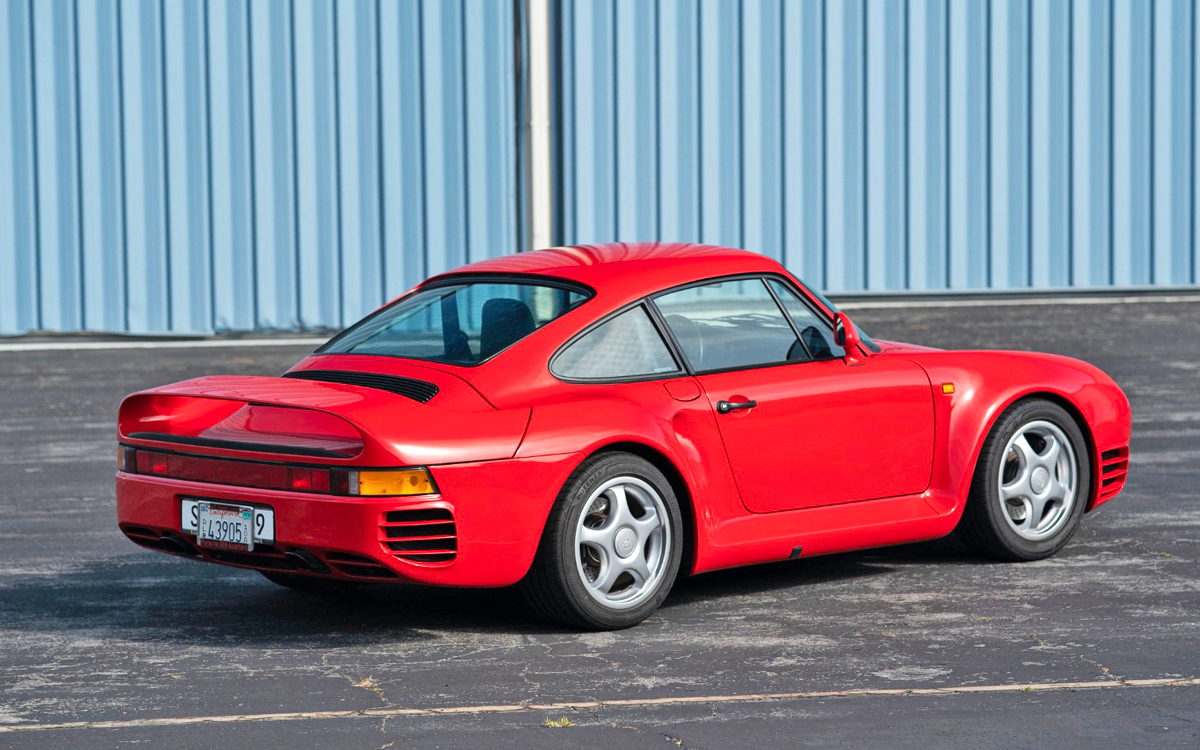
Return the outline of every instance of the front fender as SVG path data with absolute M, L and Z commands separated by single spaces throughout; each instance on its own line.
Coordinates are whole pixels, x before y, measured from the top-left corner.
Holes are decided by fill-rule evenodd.
M 965 352 L 926 352 L 912 358 L 926 370 L 938 393 L 942 384 L 953 384 L 953 394 L 941 394 L 938 444 L 945 447 L 936 462 L 929 500 L 948 520 L 947 533 L 953 528 L 962 512 L 979 455 L 987 436 L 999 416 L 1015 402 L 1028 396 L 1043 395 L 1064 404 L 1082 422 L 1080 426 L 1088 440 L 1093 479 L 1087 506 L 1088 511 L 1117 492 L 1105 493 L 1103 500 L 1099 500 L 1101 455 L 1112 450 L 1127 450 L 1131 429 L 1130 404 L 1119 386 L 1103 371 L 1087 363 L 1063 356 L 1020 352 L 969 351 Z

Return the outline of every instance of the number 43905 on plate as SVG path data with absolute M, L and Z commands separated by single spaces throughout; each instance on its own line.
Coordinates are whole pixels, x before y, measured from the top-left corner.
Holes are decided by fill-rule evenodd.
M 198 509 L 197 541 L 200 546 L 210 548 L 241 551 L 253 551 L 253 532 L 253 507 L 210 503 L 200 503 Z

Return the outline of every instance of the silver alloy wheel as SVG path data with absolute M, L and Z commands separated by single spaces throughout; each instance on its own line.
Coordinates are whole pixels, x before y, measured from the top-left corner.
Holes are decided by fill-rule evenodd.
M 998 476 L 999 497 L 1005 519 L 1018 536 L 1031 541 L 1040 541 L 1049 538 L 1062 529 L 1069 519 L 1077 499 L 1078 465 L 1072 444 L 1062 429 L 1050 421 L 1036 420 L 1023 425 L 1010 439 L 1005 449 Z
M 669 563 L 673 541 L 666 506 L 658 491 L 644 480 L 630 476 L 621 476 L 605 482 L 590 495 L 577 524 L 575 543 L 577 572 L 589 593 L 600 603 L 609 608 L 621 610 L 633 608 L 643 602 L 657 590 Z

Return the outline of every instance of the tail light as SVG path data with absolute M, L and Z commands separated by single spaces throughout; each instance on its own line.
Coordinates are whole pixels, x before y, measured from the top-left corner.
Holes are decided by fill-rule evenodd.
M 199 456 L 144 449 L 121 445 L 118 449 L 118 467 L 121 472 L 256 488 L 346 496 L 378 497 L 422 495 L 437 493 L 432 477 L 426 468 L 381 469 L 361 470 L 291 465 Z

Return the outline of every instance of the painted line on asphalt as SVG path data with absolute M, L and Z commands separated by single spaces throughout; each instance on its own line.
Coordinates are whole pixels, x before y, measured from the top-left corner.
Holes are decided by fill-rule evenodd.
M 0 352 L 63 351 L 138 349 L 170 349 L 248 347 L 292 346 L 314 347 L 329 341 L 328 337 L 314 338 L 275 338 L 229 339 L 169 340 L 163 341 L 153 340 L 87 341 L 72 342 L 68 341 L 0 343 Z
M 372 718 L 406 716 L 473 715 L 528 712 L 553 712 L 615 708 L 635 708 L 693 704 L 721 704 L 788 701 L 829 698 L 895 696 L 940 696 L 961 694 L 1063 691 L 1121 688 L 1182 687 L 1200 686 L 1200 678 L 1112 679 L 1102 681 L 975 685 L 931 688 L 859 689 L 822 691 L 620 699 L 539 703 L 524 703 L 417 708 L 389 707 L 371 709 L 227 715 L 52 723 L 0 724 L 0 733 L 80 729 L 124 729 L 252 722 L 274 722 L 347 718 Z

